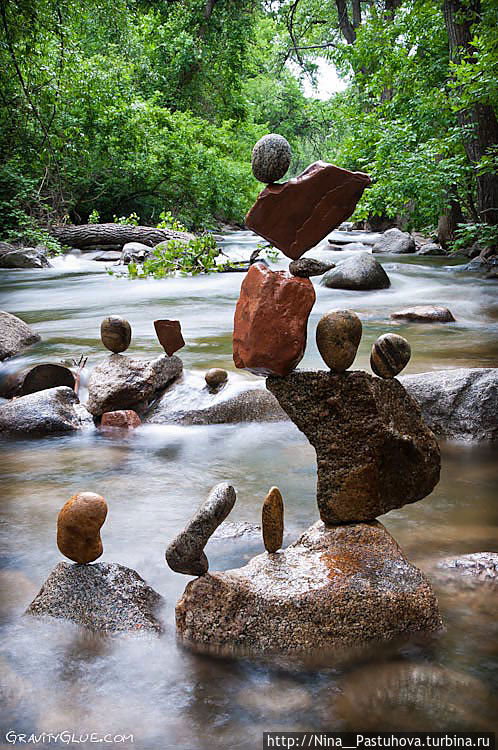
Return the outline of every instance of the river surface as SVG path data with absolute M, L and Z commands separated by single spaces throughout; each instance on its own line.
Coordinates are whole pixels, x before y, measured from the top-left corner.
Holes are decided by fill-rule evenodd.
M 498 682 L 498 596 L 486 584 L 473 591 L 449 591 L 436 585 L 446 629 L 442 634 L 351 653 L 329 653 L 309 660 L 217 658 L 188 652 L 175 639 L 174 606 L 189 578 L 173 573 L 164 563 L 164 548 L 215 484 L 226 479 L 237 488 L 238 499 L 229 521 L 259 524 L 262 501 L 270 485 L 279 485 L 285 501 L 286 545 L 317 519 L 315 452 L 291 422 L 195 427 L 146 425 L 124 437 L 90 431 L 33 440 L 10 440 L 0 443 L 0 619 L 1 722 L 0 747 L 7 747 L 4 732 L 33 733 L 69 731 L 76 735 L 134 735 L 118 746 L 143 750 L 261 748 L 263 730 L 495 730 Z M 68 362 L 88 355 L 88 369 L 108 354 L 99 340 L 100 320 L 111 313 L 128 318 L 134 331 L 129 354 L 150 358 L 162 352 L 152 325 L 155 318 L 180 319 L 187 346 L 179 352 L 185 367 L 200 376 L 211 366 L 226 367 L 234 384 L 254 377 L 234 371 L 231 355 L 232 320 L 243 274 L 231 273 L 205 277 L 131 281 L 109 275 L 103 265 L 84 255 L 56 259 L 51 270 L 0 272 L 0 307 L 26 320 L 42 337 L 42 342 L 3 367 L 9 369 L 43 361 Z M 409 339 L 413 355 L 406 372 L 472 366 L 496 366 L 498 359 L 498 303 L 496 283 L 454 270 L 456 260 L 382 255 L 381 261 L 392 281 L 391 289 L 362 293 L 326 289 L 315 282 L 317 301 L 310 319 L 308 348 L 301 367 L 322 367 L 313 336 L 318 318 L 330 308 L 353 308 L 363 320 L 364 333 L 354 368 L 368 370 L 369 349 L 379 334 L 394 330 Z M 164 598 L 165 634 L 160 638 L 101 638 L 63 622 L 39 622 L 19 617 L 60 558 L 55 539 L 56 516 L 64 502 L 77 491 L 96 491 L 106 498 L 110 511 L 102 531 L 105 559 L 135 568 Z M 498 549 L 497 454 L 490 446 L 444 443 L 441 481 L 430 497 L 381 518 L 411 560 L 428 571 L 437 557 Z M 211 570 L 238 567 L 264 549 L 258 533 L 212 540 L 207 547 Z M 448 325 L 401 324 L 390 320 L 389 314 L 410 304 L 447 304 L 457 321 Z M 258 240 L 248 232 L 232 232 L 225 237 L 224 250 L 234 258 L 247 258 Z M 325 242 L 308 255 L 337 262 L 349 253 L 329 251 Z M 71 741 L 67 747 L 93 747 L 93 743 Z M 282 259 L 271 266 L 286 267 Z

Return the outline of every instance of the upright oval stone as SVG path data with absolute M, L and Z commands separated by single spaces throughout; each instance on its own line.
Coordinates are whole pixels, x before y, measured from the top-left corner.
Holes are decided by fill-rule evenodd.
M 251 161 L 253 173 L 256 179 L 266 184 L 272 183 L 278 180 L 285 175 L 289 167 L 291 159 L 291 149 L 287 140 L 283 136 L 272 133 L 261 138 L 255 145 L 253 149 Z
M 411 348 L 409 342 L 404 338 L 396 334 L 390 333 L 379 336 L 374 344 L 371 351 L 370 364 L 373 372 L 380 377 L 385 378 L 392 378 L 404 369 L 411 357 Z
M 104 551 L 100 534 L 100 529 L 107 517 L 107 504 L 103 497 L 95 493 L 89 492 L 82 492 L 71 497 L 64 505 L 59 513 L 57 521 L 57 545 L 63 555 L 78 563 L 89 563 L 100 557 Z
M 362 324 L 360 318 L 351 310 L 334 310 L 327 313 L 320 319 L 316 331 L 316 340 L 319 351 L 327 366 L 334 372 L 343 372 L 348 369 L 353 362 L 362 336 Z
M 129 347 L 131 340 L 131 326 L 127 320 L 118 316 L 109 316 L 104 319 L 101 324 L 101 340 L 105 347 L 114 353 L 119 353 L 124 351 Z
M 312 282 L 307 278 L 294 277 L 285 271 L 273 271 L 261 263 L 255 263 L 250 268 L 242 284 L 235 314 L 233 340 L 233 355 L 235 366 L 240 369 L 247 369 L 255 374 L 285 376 L 296 367 L 304 356 L 307 336 L 307 321 L 315 300 L 315 293 Z
M 282 496 L 278 488 L 274 486 L 269 491 L 263 503 L 262 512 L 262 528 L 263 538 L 265 549 L 272 554 L 282 547 L 284 526 L 284 509 Z

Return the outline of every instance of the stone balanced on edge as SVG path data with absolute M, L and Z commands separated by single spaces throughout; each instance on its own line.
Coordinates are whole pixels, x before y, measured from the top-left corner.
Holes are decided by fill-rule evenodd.
M 394 377 L 409 361 L 409 344 L 403 340 L 387 350 L 384 340 L 377 344 L 373 360 L 388 363 L 378 368 L 381 378 L 361 371 L 349 371 L 361 337 L 361 323 L 352 311 L 330 311 L 317 328 L 317 341 L 331 371 L 292 372 L 304 354 L 308 318 L 315 296 L 303 288 L 300 304 L 297 295 L 287 293 L 292 275 L 252 266 L 242 286 L 234 324 L 234 363 L 258 374 L 269 374 L 267 386 L 293 421 L 316 449 L 318 468 L 317 502 L 322 520 L 310 527 L 294 544 L 277 552 L 280 535 L 265 546 L 271 550 L 255 557 L 244 568 L 204 574 L 188 585 L 176 608 L 177 631 L 186 643 L 220 653 L 290 652 L 352 646 L 441 628 L 441 620 L 435 595 L 426 576 L 410 563 L 376 516 L 427 496 L 439 480 L 440 456 L 436 439 L 423 421 L 418 406 Z M 370 178 L 318 162 L 297 178 L 281 185 L 269 185 L 247 216 L 247 224 L 294 260 L 350 215 Z

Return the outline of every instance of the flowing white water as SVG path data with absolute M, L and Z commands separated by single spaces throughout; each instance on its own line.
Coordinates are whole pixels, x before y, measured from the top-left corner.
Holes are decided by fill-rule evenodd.
M 239 497 L 229 521 L 259 523 L 262 498 L 273 483 L 280 487 L 285 500 L 287 544 L 316 519 L 314 450 L 290 422 L 202 427 L 144 426 L 125 437 L 93 432 L 31 440 L 11 440 L 0 442 L 0 543 L 2 714 L 1 729 L 20 732 L 64 730 L 135 735 L 120 746 L 148 749 L 259 748 L 264 729 L 363 729 L 365 715 L 372 715 L 373 728 L 489 729 L 495 710 L 491 692 L 498 686 L 497 603 L 490 591 L 452 598 L 439 591 L 448 630 L 426 644 L 415 639 L 341 663 L 341 654 L 324 655 L 321 663 L 256 662 L 218 659 L 190 654 L 177 645 L 174 629 L 174 606 L 189 578 L 172 573 L 164 562 L 164 547 L 215 483 L 226 479 L 236 486 Z M 86 355 L 91 367 L 108 354 L 99 341 L 100 320 L 111 313 L 125 316 L 134 328 L 130 355 L 154 357 L 162 351 L 152 326 L 155 318 L 181 319 L 186 346 L 179 353 L 195 382 L 211 366 L 227 367 L 235 380 L 256 378 L 232 371 L 231 338 L 233 314 L 243 274 L 221 274 L 204 277 L 130 281 L 109 276 L 102 265 L 82 256 L 57 259 L 52 270 L 2 272 L 0 279 L 1 308 L 25 318 L 42 336 L 42 342 L 6 365 L 3 370 L 43 361 L 66 361 Z M 453 271 L 450 260 L 390 257 L 379 257 L 392 280 L 391 289 L 364 293 L 329 290 L 316 283 L 317 301 L 310 320 L 308 348 L 301 367 L 321 367 L 313 335 L 318 318 L 329 308 L 354 308 L 362 319 L 365 332 L 354 367 L 368 369 L 369 349 L 377 336 L 392 329 L 409 338 L 413 354 L 407 372 L 454 367 L 496 365 L 498 350 L 498 304 L 495 283 Z M 165 635 L 158 640 L 106 639 L 86 634 L 69 624 L 31 622 L 19 617 L 60 557 L 54 540 L 57 512 L 68 497 L 79 490 L 97 491 L 108 500 L 109 514 L 103 529 L 104 559 L 133 567 L 164 597 Z M 443 478 L 431 497 L 382 518 L 410 559 L 423 565 L 436 556 L 497 549 L 496 453 L 488 446 L 443 445 Z M 258 534 L 210 541 L 207 552 L 212 570 L 238 566 L 263 548 Z M 424 303 L 449 305 L 457 322 L 449 325 L 400 324 L 389 320 L 390 313 L 405 306 Z M 412 672 L 406 689 L 412 710 L 394 710 L 403 669 L 419 668 L 430 669 L 432 684 L 443 669 L 448 690 L 434 691 Z M 246 232 L 232 232 L 224 242 L 224 250 L 233 257 L 248 258 L 257 238 Z M 330 252 L 325 243 L 308 254 L 338 262 L 348 251 Z M 284 259 L 271 266 L 286 267 Z

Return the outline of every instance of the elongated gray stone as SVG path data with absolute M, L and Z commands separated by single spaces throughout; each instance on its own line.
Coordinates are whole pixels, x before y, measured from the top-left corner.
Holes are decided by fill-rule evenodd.
M 227 483 L 220 483 L 212 489 L 207 499 L 200 507 L 188 523 L 184 530 L 177 535 L 167 548 L 165 556 L 168 566 L 176 572 L 197 576 L 204 575 L 208 570 L 209 565 L 208 560 L 203 550 L 209 538 L 230 513 L 235 503 L 236 497 L 235 489 Z

